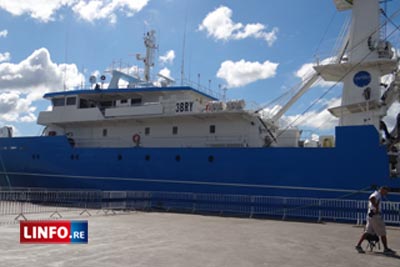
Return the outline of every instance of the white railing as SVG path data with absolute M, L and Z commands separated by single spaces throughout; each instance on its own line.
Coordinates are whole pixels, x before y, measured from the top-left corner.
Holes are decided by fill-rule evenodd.
M 17 222 L 21 220 L 54 218 L 59 219 L 72 212 L 76 215 L 91 214 L 94 210 L 108 212 L 140 210 L 153 211 L 165 211 L 235 216 L 254 218 L 270 218 L 287 220 L 330 221 L 364 224 L 366 219 L 368 201 L 363 200 L 333 199 L 303 198 L 293 197 L 239 195 L 200 193 L 162 192 L 128 191 L 44 191 L 0 191 L 0 224 L 6 222 Z M 387 202 L 382 203 L 384 221 L 392 225 L 400 225 L 400 202 Z
M 208 87 L 202 85 L 193 81 L 186 79 L 183 80 L 183 85 L 189 86 L 203 93 L 218 99 L 223 99 L 223 94 L 212 89 Z

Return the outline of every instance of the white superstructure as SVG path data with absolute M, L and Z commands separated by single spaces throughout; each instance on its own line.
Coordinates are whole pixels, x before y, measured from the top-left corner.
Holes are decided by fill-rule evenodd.
M 50 94 L 49 98 L 53 104 L 53 110 L 40 113 L 38 123 L 47 126 L 44 135 L 66 135 L 74 140 L 75 146 L 90 147 L 127 147 L 131 146 L 154 147 L 258 147 L 270 145 L 273 138 L 267 138 L 268 133 L 263 121 L 255 114 L 244 110 L 244 101 L 219 102 L 207 95 L 188 87 L 155 88 L 117 89 L 72 91 L 57 94 Z
M 331 113 L 339 118 L 341 126 L 354 125 L 374 125 L 378 130 L 382 129 L 382 119 L 391 105 L 399 98 L 398 84 L 400 80 L 398 76 L 398 62 L 393 52 L 392 45 L 380 35 L 381 31 L 379 0 L 334 0 L 339 11 L 352 9 L 352 23 L 339 54 L 328 64 L 315 66 L 316 73 L 308 77 L 290 101 L 269 118 L 262 117 L 257 111 L 245 110 L 245 104 L 243 100 L 223 102 L 201 91 L 186 86 L 172 87 L 173 80 L 160 75 L 163 80 L 156 85 L 150 81 L 150 72 L 154 62 L 154 51 L 157 47 L 155 40 L 155 32 L 151 31 L 145 35 L 144 42 L 146 49 L 145 57 L 137 53 L 137 59 L 144 62 L 144 79 L 130 75 L 118 70 L 111 70 L 112 76 L 108 89 L 103 89 L 92 80 L 95 89 L 71 91 L 46 94 L 45 98 L 51 100 L 53 105 L 52 110 L 39 113 L 38 123 L 45 126 L 44 135 L 67 135 L 75 147 L 128 147 L 132 146 L 143 147 L 298 147 L 301 131 L 295 128 L 279 128 L 279 121 L 285 112 L 321 77 L 328 81 L 343 82 L 342 106 L 330 109 Z M 308 147 L 321 146 L 329 148 L 336 144 L 333 136 L 325 136 L 316 144 L 309 142 L 303 145 Z M 393 81 L 383 90 L 381 77 L 388 74 L 393 74 Z M 124 80 L 127 85 L 123 88 L 119 88 L 120 80 Z
M 144 63 L 144 79 L 130 75 L 118 70 L 111 70 L 112 77 L 107 90 L 103 90 L 94 77 L 90 79 L 95 89 L 62 92 L 46 94 L 45 97 L 52 102 L 52 110 L 41 112 L 38 119 L 38 123 L 45 126 L 44 135 L 67 135 L 72 145 L 80 147 L 234 147 L 298 146 L 300 132 L 295 129 L 285 132 L 277 132 L 275 127 L 255 112 L 250 110 L 245 110 L 245 104 L 243 100 L 223 102 L 205 93 L 187 86 L 168 86 L 174 81 L 160 74 L 162 81 L 157 85 L 150 81 L 150 71 L 154 64 L 154 51 L 157 47 L 155 40 L 155 31 L 149 31 L 144 38 L 146 52 L 145 57 L 137 53 L 137 59 Z M 124 80 L 127 85 L 123 88 L 119 88 L 120 80 Z

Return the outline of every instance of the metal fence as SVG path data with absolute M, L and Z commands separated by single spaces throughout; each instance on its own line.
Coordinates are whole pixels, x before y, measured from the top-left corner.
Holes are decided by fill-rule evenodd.
M 86 212 L 90 209 L 101 209 L 102 192 L 98 191 L 33 191 L 19 190 L 17 191 L 0 191 L 0 223 L 9 223 L 15 221 L 33 219 L 58 219 L 64 216 L 69 215 L 73 212 L 79 212 L 82 214 Z
M 123 191 L 122 191 L 20 191 L 0 191 L 0 224 L 5 217 L 10 221 L 33 219 L 60 218 L 70 213 L 81 215 L 85 213 L 89 215 L 102 211 L 106 214 L 124 211 L 140 210 L 151 211 L 166 211 L 199 214 L 206 214 L 255 218 L 271 218 L 289 220 L 328 221 L 335 221 L 361 224 L 365 223 L 368 202 L 359 200 L 327 199 L 264 196 L 231 195 L 199 193 Z M 387 223 L 393 225 L 400 225 L 400 202 L 387 202 L 382 203 L 384 218 Z

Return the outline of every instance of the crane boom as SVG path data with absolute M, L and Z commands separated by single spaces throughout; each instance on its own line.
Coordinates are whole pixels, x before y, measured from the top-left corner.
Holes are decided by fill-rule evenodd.
M 274 123 L 278 121 L 291 106 L 316 82 L 319 78 L 319 73 L 315 72 L 303 83 L 303 85 L 299 91 L 275 114 L 272 119 L 272 120 Z

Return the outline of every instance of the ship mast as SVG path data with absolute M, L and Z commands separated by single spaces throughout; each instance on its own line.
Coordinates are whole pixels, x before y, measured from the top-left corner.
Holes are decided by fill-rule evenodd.
M 152 66 L 153 68 L 154 64 L 154 59 L 155 51 L 157 48 L 155 34 L 155 30 L 150 30 L 152 31 L 147 32 L 144 37 L 144 42 L 146 49 L 146 55 L 144 56 L 140 54 L 136 54 L 137 61 L 138 60 L 143 61 L 145 66 L 144 73 L 144 78 L 146 82 L 150 82 L 150 71 Z
M 386 109 L 381 106 L 381 76 L 394 72 L 397 68 L 397 60 L 393 58 L 393 53 L 391 44 L 387 41 L 380 38 L 381 27 L 380 22 L 380 11 L 379 0 L 334 0 L 336 6 L 339 11 L 352 10 L 352 20 L 350 29 L 347 49 L 345 52 L 345 58 L 340 62 L 315 67 L 315 69 L 325 81 L 343 82 L 342 105 L 328 110 L 339 119 L 340 126 L 359 125 L 373 125 L 379 130 L 380 121 L 386 114 Z

